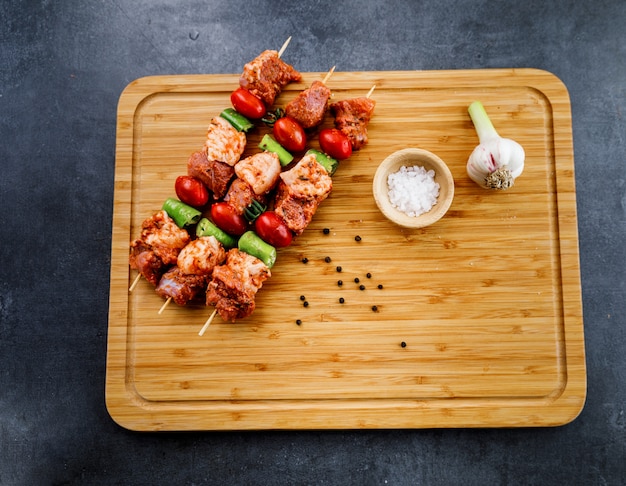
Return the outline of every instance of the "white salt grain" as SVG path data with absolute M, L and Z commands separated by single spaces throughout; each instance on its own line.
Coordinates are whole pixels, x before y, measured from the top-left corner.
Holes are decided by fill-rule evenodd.
M 410 167 L 402 166 L 398 171 L 389 175 L 388 180 L 389 198 L 392 206 L 412 217 L 415 217 L 427 212 L 436 204 L 440 186 L 434 179 L 435 172 L 420 166 L 414 166 Z

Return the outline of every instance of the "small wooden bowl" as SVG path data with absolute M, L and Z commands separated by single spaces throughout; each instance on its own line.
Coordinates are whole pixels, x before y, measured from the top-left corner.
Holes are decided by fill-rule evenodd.
M 454 182 L 451 172 L 445 163 L 436 155 L 423 149 L 407 148 L 393 153 L 386 158 L 379 166 L 375 174 L 373 182 L 373 192 L 376 203 L 380 210 L 388 219 L 401 226 L 409 228 L 421 228 L 433 224 L 443 217 L 451 205 L 454 194 Z M 392 206 L 388 196 L 388 185 L 387 180 L 389 175 L 398 171 L 403 166 L 409 167 L 420 166 L 428 170 L 435 170 L 435 180 L 440 186 L 439 193 L 436 204 L 427 212 L 415 217 L 410 216 Z

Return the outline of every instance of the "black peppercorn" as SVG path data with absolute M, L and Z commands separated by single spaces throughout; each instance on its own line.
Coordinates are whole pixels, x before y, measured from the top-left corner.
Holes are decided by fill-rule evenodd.
M 371 309 L 372 309 L 372 311 L 376 312 L 378 311 L 378 307 L 375 305 L 373 305 Z
M 337 266 L 336 269 L 337 272 L 341 272 L 342 271 L 342 267 L 341 266 Z
M 303 304 L 304 307 L 308 307 L 309 305 L 308 301 L 304 301 Z
M 326 263 L 330 263 L 331 262 L 331 258 L 328 256 L 326 256 L 324 260 L 325 260 Z
M 366 287 L 362 284 L 359 286 L 360 291 L 361 290 L 365 290 Z
M 305 257 L 301 259 L 302 263 L 306 263 L 304 264 L 308 263 L 308 258 Z
M 300 298 L 301 302 L 302 301 L 306 300 L 305 296 L 303 295 L 301 295 Z
M 338 286 L 342 286 L 343 285 L 343 281 L 342 280 L 338 280 L 337 284 Z
M 406 342 L 402 341 L 401 343 L 401 347 L 405 348 L 407 346 Z
M 377 287 L 379 288 L 377 289 L 382 289 L 383 287 L 382 283 L 381 285 L 380 283 Z
M 372 274 L 368 272 L 366 275 L 366 276 L 368 279 L 372 277 Z
M 296 322 L 297 325 L 301 325 L 302 324 L 302 320 L 301 319 L 297 319 Z
M 340 298 L 339 299 L 339 303 L 343 304 L 345 301 L 346 300 L 342 297 Z
M 323 231 L 323 233 L 327 235 L 328 234 L 330 233 L 330 229 L 328 228 L 324 228 Z
M 354 237 L 355 241 L 360 242 L 362 238 L 361 237 L 357 235 L 357 236 Z
M 354 278 L 354 282 L 357 283 L 361 282 L 359 281 L 361 280 L 357 277 L 358 278 Z

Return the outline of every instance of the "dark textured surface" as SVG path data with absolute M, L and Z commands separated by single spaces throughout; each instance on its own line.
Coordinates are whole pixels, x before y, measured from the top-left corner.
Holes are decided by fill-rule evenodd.
M 626 4 L 623 0 L 571 1 L 436 1 L 336 2 L 105 0 L 30 1 L 4 0 L 0 3 L 0 454 L 0 485 L 45 484 L 566 484 L 626 484 L 626 244 L 626 122 Z M 290 34 L 289 61 L 302 71 L 325 71 L 335 64 L 340 71 L 528 67 L 545 69 L 559 76 L 569 89 L 572 105 L 588 381 L 588 399 L 580 416 L 571 424 L 553 429 L 376 431 L 141 434 L 120 429 L 106 413 L 104 392 L 116 107 L 121 90 L 131 81 L 144 75 L 190 73 L 239 73 L 243 64 L 267 48 L 278 48 Z

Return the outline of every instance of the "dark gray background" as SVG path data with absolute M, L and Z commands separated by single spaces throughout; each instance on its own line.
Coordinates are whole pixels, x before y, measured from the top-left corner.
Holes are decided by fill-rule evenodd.
M 379 484 L 626 484 L 626 321 L 625 314 L 626 162 L 626 4 L 623 0 L 517 1 L 333 1 L 307 2 L 220 0 L 210 2 L 165 0 L 41 1 L 2 0 L 0 12 L 0 484 Z M 132 433 L 117 426 L 106 413 L 104 392 L 116 108 L 121 91 L 130 81 L 145 75 L 188 73 L 240 73 L 244 63 L 266 48 L 278 48 L 290 34 L 289 61 L 302 71 L 326 71 L 334 63 L 340 71 L 532 67 L 549 70 L 562 79 L 571 94 L 588 378 L 588 398 L 580 417 L 566 426 L 548 429 L 341 431 L 194 433 Z

